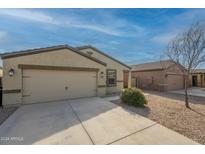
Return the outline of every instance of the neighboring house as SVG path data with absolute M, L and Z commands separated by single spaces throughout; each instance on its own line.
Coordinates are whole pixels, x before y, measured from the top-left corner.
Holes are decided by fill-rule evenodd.
M 119 93 L 123 88 L 124 72 L 129 72 L 130 67 L 91 46 L 86 46 L 75 48 L 65 45 L 43 48 L 22 51 L 18 52 L 6 53 L 1 55 L 3 62 L 3 105 L 21 104 L 25 104 L 45 102 L 85 97 L 96 96 L 104 96 L 108 94 Z
M 137 87 L 143 89 L 153 90 L 162 91 L 170 91 L 175 90 L 184 89 L 184 79 L 182 71 L 180 70 L 176 64 L 169 60 L 165 60 L 167 61 L 159 61 L 141 64 L 131 66 L 132 68 L 131 74 L 132 82 L 132 87 Z
M 197 69 L 192 73 L 191 78 L 191 85 L 194 87 L 205 87 L 205 69 Z

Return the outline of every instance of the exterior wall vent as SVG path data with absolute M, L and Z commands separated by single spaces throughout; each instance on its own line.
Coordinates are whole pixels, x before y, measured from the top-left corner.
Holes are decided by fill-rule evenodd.
M 93 55 L 93 52 L 91 51 L 87 51 L 87 53 L 89 56 Z

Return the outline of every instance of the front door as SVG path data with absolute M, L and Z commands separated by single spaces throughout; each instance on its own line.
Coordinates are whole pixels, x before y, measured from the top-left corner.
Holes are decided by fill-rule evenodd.
M 195 75 L 193 76 L 192 77 L 192 86 L 197 86 L 197 76 Z

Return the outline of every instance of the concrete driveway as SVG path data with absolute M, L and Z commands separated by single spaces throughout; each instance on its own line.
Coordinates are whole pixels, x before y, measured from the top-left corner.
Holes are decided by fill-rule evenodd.
M 0 126 L 0 144 L 197 144 L 197 143 L 150 120 L 134 113 L 126 110 L 108 101 L 97 97 L 87 98 L 41 104 L 27 105 L 21 107 Z

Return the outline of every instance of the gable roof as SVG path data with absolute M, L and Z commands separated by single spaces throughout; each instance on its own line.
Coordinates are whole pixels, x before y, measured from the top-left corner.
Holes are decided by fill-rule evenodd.
M 89 59 L 105 66 L 107 65 L 106 63 L 99 60 L 93 57 L 87 55 L 87 54 L 80 52 L 76 49 L 70 46 L 66 45 L 57 45 L 59 46 L 54 46 L 42 48 L 38 48 L 25 50 L 14 52 L 0 54 L 1 58 L 4 59 L 12 58 L 16 57 L 29 55 L 42 53 L 45 52 L 49 52 L 61 49 L 68 49 L 76 53 Z
M 176 64 L 170 60 L 165 60 L 163 61 L 159 61 L 146 63 L 134 65 L 131 65 L 132 69 L 132 71 L 147 71 L 158 70 L 162 70 L 166 69 L 172 65 Z
M 76 47 L 77 50 L 81 50 L 90 48 L 94 50 L 102 55 L 104 55 L 104 56 L 109 58 L 118 63 L 130 69 L 131 69 L 131 67 L 114 58 L 105 53 L 94 47 L 90 45 L 86 45 L 84 46 Z

